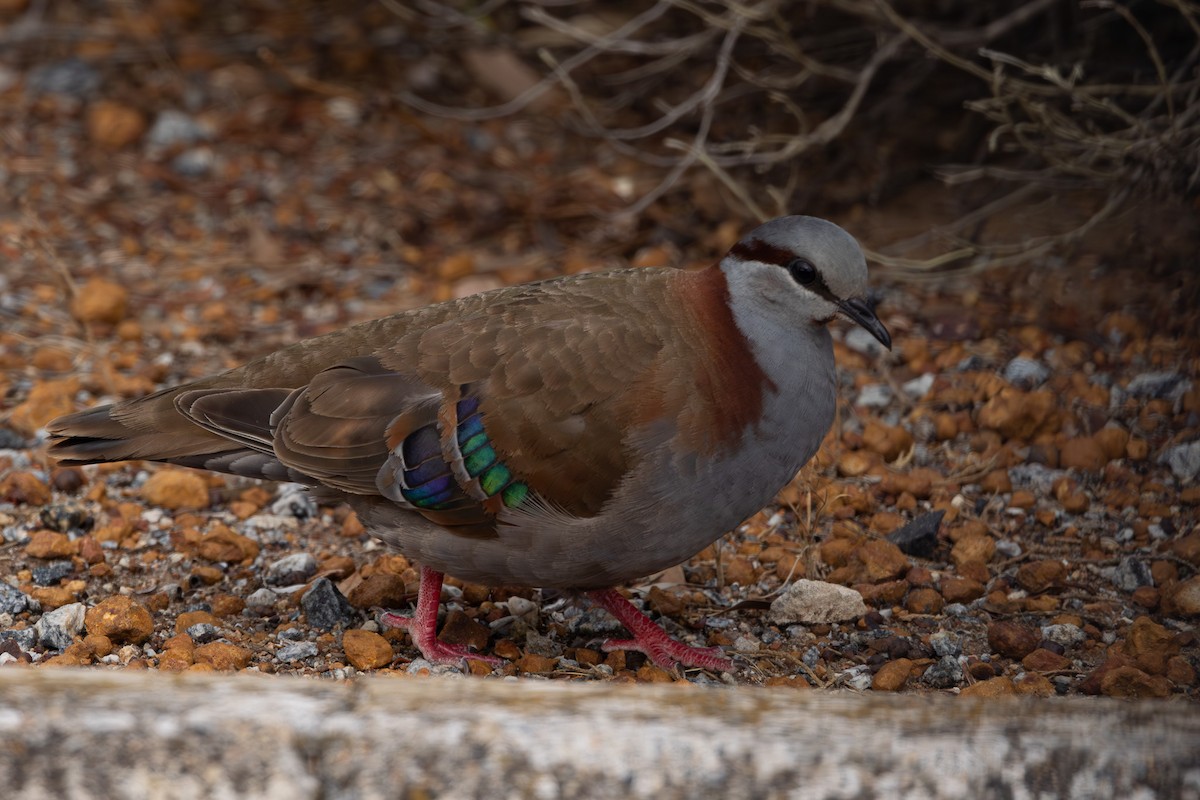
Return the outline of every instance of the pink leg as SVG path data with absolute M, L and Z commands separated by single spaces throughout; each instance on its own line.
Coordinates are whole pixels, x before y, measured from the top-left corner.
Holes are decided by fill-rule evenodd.
M 592 601 L 605 609 L 633 634 L 633 640 L 609 640 L 603 643 L 602 649 L 607 652 L 618 650 L 632 650 L 644 653 L 656 665 L 669 671 L 678 663 L 684 666 L 699 667 L 716 671 L 731 671 L 734 665 L 732 661 L 721 656 L 719 648 L 702 648 L 692 647 L 672 638 L 660 627 L 637 609 L 615 589 L 588 591 L 587 595 Z
M 403 616 L 390 612 L 383 613 L 378 620 L 387 627 L 407 629 L 413 642 L 424 658 L 433 663 L 458 665 L 465 657 L 496 665 L 503 663 L 501 659 L 476 653 L 464 645 L 445 644 L 437 639 L 437 615 L 443 578 L 443 573 L 422 565 L 416 610 L 411 617 Z

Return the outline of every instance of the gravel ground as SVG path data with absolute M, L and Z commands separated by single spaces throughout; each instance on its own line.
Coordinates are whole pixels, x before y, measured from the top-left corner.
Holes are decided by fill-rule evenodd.
M 628 222 L 602 216 L 656 181 L 631 161 L 593 151 L 537 118 L 466 124 L 415 116 L 368 82 L 323 82 L 302 71 L 304 48 L 283 36 L 272 63 L 198 40 L 167 68 L 153 60 L 57 49 L 0 63 L 0 362 L 0 667 L 67 665 L 108 669 L 251 670 L 345 679 L 365 670 L 405 675 L 447 671 L 419 660 L 405 633 L 380 630 L 374 619 L 380 608 L 405 608 L 416 592 L 414 565 L 372 541 L 347 508 L 317 506 L 294 487 L 264 485 L 143 463 L 59 470 L 44 455 L 41 426 L 58 414 L 208 374 L 305 336 L 425 303 L 535 278 L 631 263 L 701 265 L 720 254 L 751 223 L 705 210 L 703 182 Z M 630 589 L 672 633 L 737 653 L 735 674 L 672 674 L 647 664 L 639 654 L 598 650 L 615 624 L 572 596 L 447 582 L 443 636 L 507 658 L 501 669 L 469 661 L 470 672 L 567 680 L 723 682 L 882 691 L 1195 698 L 1200 651 L 1194 624 L 1200 613 L 1200 347 L 1194 245 L 1176 245 L 1181 224 L 1167 220 L 1101 232 L 1063 260 L 915 284 L 883 280 L 880 312 L 898 344 L 885 354 L 861 330 L 836 329 L 842 389 L 839 417 L 821 452 L 772 505 L 686 563 Z M 846 208 L 831 216 L 869 243 L 900 220 L 919 228 L 941 189 L 929 183 L 884 209 Z M 1036 225 L 1040 207 L 1011 223 Z

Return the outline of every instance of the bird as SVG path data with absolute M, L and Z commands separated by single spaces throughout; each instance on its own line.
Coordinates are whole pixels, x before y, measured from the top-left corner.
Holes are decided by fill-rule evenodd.
M 500 659 L 437 639 L 437 616 L 444 575 L 478 583 L 573 590 L 610 612 L 632 637 L 603 642 L 603 650 L 637 650 L 661 668 L 734 669 L 721 649 L 692 646 L 672 637 L 615 588 L 683 562 L 766 506 L 816 452 L 835 417 L 836 371 L 829 322 L 841 314 L 890 349 L 891 337 L 870 303 L 866 260 L 854 236 L 825 219 L 793 214 L 754 227 L 715 264 L 700 269 L 630 268 L 591 272 L 507 287 L 402 312 L 294 343 L 232 370 L 138 398 L 62 416 L 48 424 L 50 454 L 66 465 L 141 460 L 305 485 L 320 498 L 347 502 L 371 534 L 420 565 L 420 584 L 413 614 L 384 613 L 382 624 L 407 629 L 417 650 L 432 663 L 460 663 L 469 656 L 497 665 Z

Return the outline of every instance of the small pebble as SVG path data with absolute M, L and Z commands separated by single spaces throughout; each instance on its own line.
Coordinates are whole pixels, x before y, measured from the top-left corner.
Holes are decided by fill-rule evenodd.
M 146 142 L 149 147 L 163 149 L 179 145 L 191 144 L 209 137 L 207 130 L 186 113 L 175 110 L 165 110 L 159 113 L 146 136 Z
M 902 390 L 909 396 L 914 399 L 921 399 L 927 394 L 934 384 L 935 376 L 933 373 L 926 373 L 918 377 L 905 382 L 902 386 Z
M 862 388 L 856 400 L 855 405 L 867 408 L 880 409 L 885 408 L 891 401 L 893 396 L 891 388 L 885 384 L 868 384 Z
M 1121 591 L 1132 592 L 1141 587 L 1154 585 L 1154 581 L 1147 563 L 1143 560 L 1129 556 L 1121 559 L 1117 567 L 1113 568 L 1113 582 Z
M 31 609 L 34 602 L 30 597 L 0 578 L 0 614 L 16 615 Z
M 39 643 L 48 649 L 60 651 L 69 646 L 83 629 L 86 609 L 82 603 L 71 603 L 44 613 L 35 625 Z
M 1164 450 L 1160 458 L 1160 463 L 1166 464 L 1178 480 L 1185 483 L 1193 480 L 1200 472 L 1200 439 L 1194 441 L 1170 447 Z
M 312 642 L 303 641 L 292 643 L 280 648 L 275 655 L 275 660 L 282 663 L 286 663 L 298 661 L 314 657 L 318 654 L 318 648 L 316 644 Z
M 29 652 L 34 648 L 38 640 L 38 632 L 33 628 L 26 628 L 17 630 L 6 630 L 0 631 L 0 641 L 12 641 L 24 652 Z
M 936 547 L 938 534 L 945 511 L 940 510 L 920 515 L 912 521 L 888 534 L 886 538 L 898 547 L 903 554 L 920 558 L 928 558 L 932 556 Z
M 70 560 L 63 559 L 50 562 L 45 565 L 34 567 L 32 571 L 33 584 L 40 586 L 47 586 L 56 585 L 63 578 L 69 575 L 75 567 Z
M 26 90 L 35 95 L 48 94 L 56 94 L 80 98 L 90 95 L 100 87 L 102 80 L 100 73 L 84 61 L 77 58 L 69 58 L 65 60 L 40 64 L 29 71 L 26 81 Z
M 963 669 L 957 657 L 946 654 L 926 670 L 921 679 L 925 684 L 933 688 L 943 689 L 955 687 L 961 683 L 964 676 Z
M 279 488 L 276 500 L 271 503 L 270 510 L 271 514 L 278 516 L 290 517 L 300 520 L 310 519 L 317 515 L 317 506 L 310 493 L 300 484 L 282 484 Z
M 265 581 L 270 586 L 292 586 L 306 583 L 317 571 L 318 564 L 314 556 L 308 553 L 295 553 L 276 560 L 267 567 Z
M 1055 625 L 1042 625 L 1042 637 L 1050 642 L 1060 645 L 1065 649 L 1069 650 L 1087 641 L 1087 635 L 1082 628 L 1077 625 L 1063 624 Z
M 276 593 L 269 589 L 265 588 L 259 588 L 250 594 L 246 599 L 247 609 L 255 611 L 268 611 L 273 610 L 277 597 Z
M 313 582 L 312 588 L 301 598 L 301 604 L 310 625 L 323 629 L 330 629 L 339 624 L 350 625 L 360 621 L 360 614 L 354 609 L 328 578 L 320 578 Z
M 212 623 L 198 623 L 187 627 L 186 632 L 196 644 L 201 644 L 216 640 L 219 636 L 219 631 Z
M 870 672 L 870 668 L 866 665 L 858 665 L 843 672 L 841 676 L 847 686 L 859 691 L 865 691 L 870 688 L 873 680 L 873 676 Z
M 962 654 L 962 646 L 961 639 L 957 634 L 947 631 L 938 631 L 930 635 L 929 639 L 930 645 L 938 657 L 952 656 L 956 657 Z
M 1020 556 L 1022 552 L 1020 545 L 1014 541 L 1006 539 L 1001 539 L 996 541 L 995 548 L 996 552 L 1005 558 L 1015 558 Z
M 1040 362 L 1032 359 L 1019 357 L 1011 360 L 1002 371 L 1004 379 L 1015 386 L 1027 389 L 1035 388 L 1045 382 L 1050 377 L 1050 370 Z
M 1173 398 L 1177 393 L 1181 394 L 1187 390 L 1188 384 L 1184 376 L 1177 372 L 1155 372 L 1141 374 L 1134 377 L 1124 389 L 1125 393 L 1135 397 L 1157 399 Z

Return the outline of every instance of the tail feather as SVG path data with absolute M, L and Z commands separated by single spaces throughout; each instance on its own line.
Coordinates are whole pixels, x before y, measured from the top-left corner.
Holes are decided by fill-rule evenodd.
M 224 454 L 241 449 L 241 445 L 205 430 L 175 410 L 174 399 L 177 390 L 168 390 L 126 403 L 102 406 L 57 418 L 47 425 L 52 440 L 47 452 L 63 464 L 74 465 L 131 460 L 144 460 L 176 463 Z

